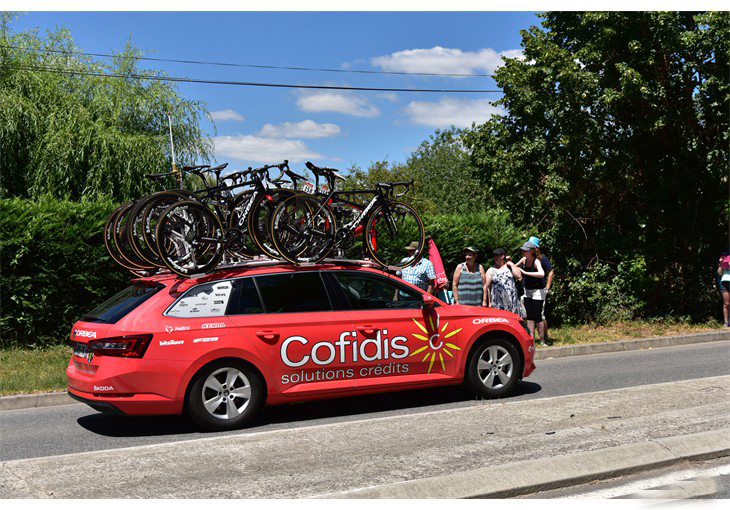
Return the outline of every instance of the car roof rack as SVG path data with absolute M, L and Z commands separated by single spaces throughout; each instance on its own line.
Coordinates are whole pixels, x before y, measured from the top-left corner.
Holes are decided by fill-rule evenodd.
M 254 268 L 281 265 L 287 265 L 295 267 L 310 267 L 322 265 L 340 265 L 344 266 L 351 265 L 355 266 L 368 267 L 395 272 L 401 271 L 402 268 L 390 265 L 384 266 L 378 262 L 372 260 L 360 259 L 350 259 L 326 258 L 319 262 L 293 263 L 288 261 L 277 259 L 269 259 L 247 260 L 232 262 L 228 262 L 220 264 L 210 272 L 191 275 L 188 278 L 192 279 L 201 278 L 219 271 L 235 269 Z M 154 274 L 169 273 L 173 274 L 167 270 L 161 270 Z

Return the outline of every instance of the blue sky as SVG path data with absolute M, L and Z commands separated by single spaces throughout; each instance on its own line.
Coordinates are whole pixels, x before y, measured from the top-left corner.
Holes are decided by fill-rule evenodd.
M 501 55 L 518 56 L 520 48 L 520 30 L 540 23 L 535 13 L 523 12 L 29 12 L 13 23 L 14 30 L 69 28 L 76 44 L 88 53 L 108 53 L 121 49 L 128 39 L 150 57 L 261 65 L 381 71 L 474 74 L 490 74 L 500 63 Z M 345 169 L 355 164 L 365 169 L 373 161 L 403 162 L 417 146 L 438 128 L 463 127 L 486 120 L 496 109 L 489 102 L 500 98 L 500 93 L 448 93 L 303 90 L 203 84 L 179 84 L 179 93 L 187 99 L 203 101 L 216 120 L 215 127 L 206 120 L 202 128 L 214 138 L 217 162 L 230 162 L 230 169 L 290 159 L 293 169 L 303 168 L 303 161 Z M 297 84 L 390 88 L 465 89 L 497 89 L 493 79 L 486 77 L 428 77 L 409 75 L 338 73 L 197 65 L 146 61 L 142 67 L 160 69 L 173 76 L 202 79 Z

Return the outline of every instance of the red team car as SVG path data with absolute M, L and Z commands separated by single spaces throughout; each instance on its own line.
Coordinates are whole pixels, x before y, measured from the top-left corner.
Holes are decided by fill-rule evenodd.
M 182 279 L 174 275 L 160 275 L 133 280 L 132 285 L 86 315 L 73 326 L 71 336 L 74 352 L 67 369 L 68 394 L 97 410 L 131 415 L 188 414 L 199 426 L 216 431 L 246 426 L 264 404 L 277 404 L 465 383 L 477 394 L 484 397 L 509 396 L 518 381 L 533 371 L 534 344 L 517 315 L 495 309 L 447 304 L 393 276 L 369 267 L 327 264 L 305 267 L 278 264 L 221 271 L 195 279 Z

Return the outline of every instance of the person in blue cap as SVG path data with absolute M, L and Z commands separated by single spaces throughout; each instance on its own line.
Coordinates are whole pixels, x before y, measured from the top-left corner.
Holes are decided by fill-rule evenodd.
M 554 274 L 552 265 L 548 257 L 544 254 L 540 248 L 540 238 L 533 236 L 528 239 L 528 241 L 534 244 L 540 257 L 541 264 L 546 275 L 545 280 L 545 299 L 543 303 L 542 316 L 542 326 L 544 329 L 544 334 L 545 342 L 548 344 L 552 343 L 549 338 L 548 329 L 548 324 L 545 317 L 545 312 L 547 296 L 552 286 Z

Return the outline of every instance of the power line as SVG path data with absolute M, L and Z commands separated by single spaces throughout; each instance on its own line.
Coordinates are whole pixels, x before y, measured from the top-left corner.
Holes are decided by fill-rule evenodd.
M 488 74 L 443 73 L 402 72 L 390 71 L 354 70 L 350 70 L 323 68 L 293 67 L 285 66 L 261 65 L 218 62 L 177 59 L 168 59 L 149 57 L 141 57 L 135 56 L 136 59 L 150 61 L 206 65 L 253 68 L 304 71 L 327 72 L 368 74 L 403 75 L 432 76 L 455 77 L 491 77 L 494 75 Z M 18 49 L 25 51 L 36 51 L 100 57 L 109 58 L 115 58 L 113 54 L 79 52 L 70 52 L 61 50 L 41 49 L 27 48 L 18 46 L 8 45 L 3 47 Z
M 338 90 L 372 91 L 393 92 L 426 92 L 449 93 L 501 93 L 501 90 L 448 89 L 417 89 L 395 88 L 359 87 L 345 86 L 307 85 L 268 83 L 221 80 L 208 80 L 188 78 L 161 76 L 149 76 L 134 74 L 126 74 L 104 73 L 81 70 L 73 70 L 35 66 L 19 66 L 15 69 L 61 74 L 93 76 L 126 79 L 179 82 L 225 85 L 285 88 Z

